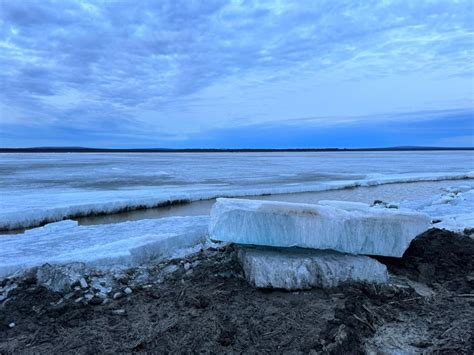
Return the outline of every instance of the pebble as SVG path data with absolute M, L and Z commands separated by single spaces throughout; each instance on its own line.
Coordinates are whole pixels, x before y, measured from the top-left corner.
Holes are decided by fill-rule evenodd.
M 165 274 L 167 274 L 172 273 L 178 269 L 179 268 L 175 265 L 169 265 L 161 270 Z
M 74 292 L 73 292 L 66 294 L 64 297 L 64 299 L 68 300 L 74 296 Z
M 103 299 L 97 296 L 95 296 L 91 299 L 90 299 L 88 303 L 91 305 L 96 306 L 94 305 L 99 305 L 103 303 Z
M 116 292 L 113 296 L 114 301 L 115 300 L 119 299 L 124 295 L 120 292 Z
M 189 263 L 185 263 L 184 266 L 184 270 L 187 271 L 191 268 L 191 264 Z
M 128 295 L 132 294 L 133 292 L 131 288 L 130 287 L 126 287 L 128 288 L 125 288 L 124 293 Z
M 17 325 L 13 322 L 12 321 L 9 325 L 8 324 L 9 328 L 13 328 Z
M 86 287 L 87 289 L 88 285 L 87 281 L 83 278 L 82 278 L 79 280 L 81 288 L 85 289 Z
M 84 296 L 87 301 L 89 301 L 95 296 L 91 293 L 86 293 L 88 294 L 84 294 L 86 295 Z
M 82 297 L 80 297 L 76 299 L 75 302 L 76 303 L 82 302 L 81 301 L 85 298 Z
M 123 309 L 118 309 L 116 310 L 112 310 L 112 314 L 117 315 L 125 315 L 126 313 L 127 312 Z

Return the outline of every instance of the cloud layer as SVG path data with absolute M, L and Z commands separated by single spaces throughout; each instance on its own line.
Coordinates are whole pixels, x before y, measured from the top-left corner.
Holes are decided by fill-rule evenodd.
M 403 123 L 408 115 L 415 120 L 437 119 L 448 110 L 473 110 L 474 28 L 472 1 L 254 1 L 65 1 L 0 1 L 0 145 L 54 145 L 66 140 L 72 145 L 123 146 L 125 141 L 134 146 L 194 146 L 200 142 L 199 137 L 209 136 L 220 130 L 239 132 L 245 127 L 260 126 L 282 128 L 290 121 L 303 127 L 309 119 L 311 126 L 322 129 L 370 123 L 374 128 L 391 117 Z M 473 126 L 467 124 L 467 136 L 472 135 Z

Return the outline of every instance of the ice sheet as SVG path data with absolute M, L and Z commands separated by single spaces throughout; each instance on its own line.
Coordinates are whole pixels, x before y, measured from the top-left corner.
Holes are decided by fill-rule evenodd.
M 258 245 L 280 247 L 297 247 L 317 249 L 331 249 L 337 251 L 355 254 L 378 255 L 401 257 L 413 238 L 430 228 L 430 219 L 428 215 L 406 210 L 391 209 L 358 205 L 358 209 L 347 210 L 330 206 L 288 203 L 268 201 L 233 199 L 219 198 L 211 210 L 211 218 L 209 230 L 211 239 L 242 244 Z
M 386 266 L 367 256 L 343 254 L 335 252 L 312 250 L 245 248 L 241 248 L 238 253 L 247 281 L 258 288 L 277 288 L 290 290 L 307 289 L 314 287 L 321 287 L 325 288 L 334 287 L 347 282 L 360 282 L 385 283 L 388 279 L 388 274 Z
M 187 154 L 0 154 L 0 230 L 26 228 L 77 216 L 111 213 L 138 208 L 150 208 L 172 201 L 187 200 L 191 201 L 219 197 L 240 197 L 253 195 L 321 191 L 404 182 L 474 178 L 472 152 L 345 152 L 341 153 L 319 153 Z
M 54 223 L 38 228 L 31 229 L 20 235 L 2 236 L 0 240 L 0 278 L 17 271 L 46 263 L 56 263 L 61 264 L 73 262 L 84 262 L 92 266 L 110 266 L 115 265 L 128 266 L 173 258 L 179 258 L 203 248 L 207 240 L 207 229 L 209 217 L 205 216 L 195 217 L 174 217 L 159 219 L 134 221 L 107 225 L 85 226 L 78 226 L 77 222 L 69 220 Z

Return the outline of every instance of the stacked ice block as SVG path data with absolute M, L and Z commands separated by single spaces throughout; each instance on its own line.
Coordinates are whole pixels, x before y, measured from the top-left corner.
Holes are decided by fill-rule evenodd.
M 429 228 L 430 220 L 427 215 L 411 211 L 368 206 L 367 204 L 336 201 L 324 201 L 316 205 L 265 201 L 219 198 L 211 210 L 210 237 L 214 240 L 240 244 L 239 258 L 248 281 L 257 287 L 268 288 L 303 289 L 314 287 L 333 287 L 345 282 L 367 282 L 382 283 L 387 281 L 388 275 L 385 266 L 367 255 L 401 257 L 413 238 Z

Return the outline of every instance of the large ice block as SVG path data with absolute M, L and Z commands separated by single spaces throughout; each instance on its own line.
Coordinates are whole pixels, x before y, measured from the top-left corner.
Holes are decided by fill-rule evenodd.
M 358 208 L 348 210 L 331 206 L 289 203 L 266 201 L 219 198 L 211 210 L 211 218 L 209 230 L 211 239 L 242 244 L 282 247 L 299 247 L 317 249 L 330 249 L 341 252 L 356 254 L 379 255 L 401 257 L 410 244 L 411 240 L 430 227 L 430 219 L 428 215 L 407 210 L 389 209 L 357 206 Z
M 76 262 L 80 262 L 92 267 L 133 266 L 170 259 L 182 257 L 206 248 L 209 216 L 190 216 L 188 217 L 172 217 L 157 219 L 150 219 L 111 224 L 81 226 L 75 221 L 68 220 L 47 225 L 43 227 L 27 230 L 24 234 L 0 236 L 0 278 L 24 270 L 47 263 L 52 264 L 66 264 Z
M 266 249 L 240 248 L 238 255 L 248 282 L 259 288 L 277 288 L 290 290 L 307 289 L 314 287 L 321 287 L 326 288 L 335 287 L 343 283 L 356 282 L 385 283 L 389 279 L 386 266 L 369 257 L 360 255 L 349 255 L 331 251 L 312 250 L 304 249 L 297 250 L 293 249 Z

